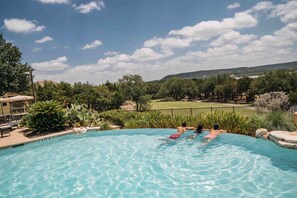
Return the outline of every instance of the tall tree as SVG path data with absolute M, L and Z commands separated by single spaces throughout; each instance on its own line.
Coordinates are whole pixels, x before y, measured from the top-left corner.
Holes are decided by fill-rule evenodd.
M 27 64 L 22 64 L 21 62 L 22 58 L 22 54 L 17 47 L 10 43 L 5 41 L 2 34 L 0 34 L 0 96 L 1 96 L 8 92 L 18 92 L 23 93 L 29 90 L 29 84 L 30 80 L 28 74 L 31 69 Z
M 129 74 L 131 75 L 125 75 L 120 79 L 119 80 L 119 89 L 123 94 L 125 99 L 135 101 L 136 105 L 136 109 L 138 112 L 139 108 L 139 104 L 141 97 L 145 95 L 146 91 L 146 88 L 145 83 L 140 75 L 133 75 Z

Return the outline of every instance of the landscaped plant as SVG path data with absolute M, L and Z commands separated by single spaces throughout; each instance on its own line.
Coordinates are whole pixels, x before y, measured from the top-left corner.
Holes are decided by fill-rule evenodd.
M 290 92 L 289 97 L 289 102 L 293 105 L 297 105 L 297 90 L 295 91 Z
M 122 126 L 126 128 L 175 128 L 181 125 L 182 122 L 187 122 L 188 126 L 196 126 L 201 123 L 205 128 L 212 128 L 214 124 L 219 124 L 221 129 L 226 129 L 228 132 L 249 135 L 252 135 L 255 130 L 260 127 L 262 123 L 260 119 L 256 116 L 252 117 L 248 117 L 234 112 L 212 112 L 204 114 L 200 114 L 193 116 L 184 116 L 180 115 L 172 116 L 167 114 L 163 114 L 159 112 L 142 112 L 144 113 L 136 112 L 114 111 L 106 113 L 99 115 L 114 123 L 120 121 Z
M 99 126 L 100 120 L 100 119 L 97 112 L 92 110 L 88 110 L 85 105 L 76 105 L 72 104 L 70 108 L 67 109 L 66 114 L 66 118 L 67 122 L 70 127 L 77 126 L 77 127 L 84 126 L 84 127 L 89 126 Z
M 100 130 L 110 130 L 113 128 L 110 127 L 110 123 L 107 121 L 105 121 L 101 123 L 100 126 Z
M 268 129 L 270 131 L 275 130 L 279 130 L 294 131 L 297 129 L 295 125 L 294 124 L 293 117 L 287 113 L 279 111 L 275 111 L 268 113 L 265 115 L 264 116 L 264 127 Z
M 65 123 L 66 119 L 65 112 L 62 107 L 61 104 L 56 101 L 47 101 L 43 102 L 38 102 L 32 105 L 29 110 L 29 114 L 23 119 L 21 123 L 25 126 L 29 128 L 33 131 L 40 132 L 55 132 L 63 130 L 65 127 Z
M 255 103 L 254 103 L 258 111 L 259 112 L 264 113 L 262 112 L 277 111 L 281 111 L 288 110 L 289 106 L 289 99 L 288 95 L 285 94 L 285 92 L 269 92 L 271 93 L 266 93 L 259 96 L 260 97 L 256 99 Z
M 111 110 L 99 114 L 99 117 L 105 120 L 105 121 L 109 121 L 113 123 L 113 124 L 120 125 L 122 127 L 124 127 L 126 121 L 130 119 L 134 119 L 136 116 L 137 115 L 141 113 L 137 112 L 130 111 L 118 110 Z

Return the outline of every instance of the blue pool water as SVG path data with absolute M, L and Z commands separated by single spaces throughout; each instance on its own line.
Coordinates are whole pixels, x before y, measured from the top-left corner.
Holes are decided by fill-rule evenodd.
M 193 140 L 182 139 L 192 132 L 185 133 L 180 140 L 167 142 L 161 139 L 176 131 L 172 129 L 137 129 L 135 130 L 123 130 L 100 132 L 90 132 L 78 135 L 73 134 L 6 150 L 0 150 L 0 197 L 127 197 L 243 197 L 297 197 L 297 151 L 282 148 L 269 141 L 231 134 L 223 134 L 215 140 L 203 147 L 201 143 L 202 137 L 206 132 Z

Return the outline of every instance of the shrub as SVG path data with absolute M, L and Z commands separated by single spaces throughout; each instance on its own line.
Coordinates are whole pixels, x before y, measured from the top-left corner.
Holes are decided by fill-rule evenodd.
M 100 124 L 100 130 L 111 130 L 110 123 L 107 121 L 106 121 Z
M 98 126 L 99 124 L 100 119 L 97 112 L 92 110 L 88 110 L 85 105 L 74 105 L 72 104 L 70 108 L 67 109 L 66 114 L 66 118 L 67 122 L 70 127 L 77 126 Z
M 146 112 L 144 113 L 140 113 L 136 115 L 133 119 L 126 120 L 125 124 L 124 124 L 126 128 L 175 128 L 181 125 L 182 122 L 187 121 L 188 126 L 192 126 L 196 127 L 198 124 L 202 124 L 204 128 L 212 128 L 215 123 L 219 124 L 221 129 L 226 129 L 228 132 L 249 135 L 252 135 L 255 130 L 260 127 L 262 123 L 259 117 L 256 116 L 252 117 L 248 117 L 241 114 L 236 113 L 232 112 L 214 112 L 192 116 L 183 116 L 179 115 L 175 116 L 171 116 L 167 114 L 163 114 L 159 112 Z
M 63 130 L 65 127 L 65 113 L 60 104 L 56 101 L 47 101 L 43 102 L 38 102 L 32 105 L 29 110 L 29 114 L 21 121 L 22 125 L 26 126 L 32 130 L 38 132 L 54 132 Z
M 290 92 L 289 97 L 289 102 L 294 105 L 296 105 L 297 103 L 297 90 L 295 91 Z
M 271 93 L 266 93 L 259 96 L 260 97 L 255 100 L 255 103 L 254 103 L 257 109 L 257 111 L 263 113 L 263 112 L 276 111 L 281 111 L 288 110 L 289 106 L 289 100 L 288 95 L 287 95 L 283 92 L 269 92 Z
M 138 113 L 139 115 L 139 112 L 130 111 L 118 110 L 111 110 L 99 114 L 99 117 L 105 120 L 105 121 L 109 121 L 114 124 L 119 125 L 122 127 L 124 127 L 125 123 L 127 120 L 135 118 Z
M 274 130 L 283 130 L 292 131 L 296 130 L 296 126 L 295 128 L 293 117 L 289 115 L 286 113 L 279 111 L 275 111 L 273 112 L 267 113 L 264 118 L 264 127 L 271 131 Z

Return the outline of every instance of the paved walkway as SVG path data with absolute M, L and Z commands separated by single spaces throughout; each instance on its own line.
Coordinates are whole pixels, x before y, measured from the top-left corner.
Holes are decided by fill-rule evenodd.
M 0 138 L 0 149 L 1 149 L 17 145 L 26 143 L 38 141 L 42 139 L 59 136 L 72 133 L 76 133 L 75 132 L 74 130 L 70 130 L 62 132 L 56 133 L 51 134 L 33 138 L 29 138 L 23 135 L 23 133 L 28 129 L 24 128 L 20 128 L 22 129 L 16 129 L 11 132 L 10 133 L 10 137 L 7 133 L 3 138 Z
M 14 131 L 10 132 L 10 137 L 7 133 L 2 139 L 0 136 L 0 149 L 11 147 L 22 144 L 33 142 L 53 137 L 62 136 L 67 134 L 76 133 L 80 133 L 85 132 L 88 130 L 98 130 L 101 128 L 99 127 L 89 127 L 85 128 L 74 128 L 66 131 L 54 133 L 48 135 L 44 135 L 39 137 L 29 138 L 22 134 L 28 130 L 27 128 L 23 128 L 12 130 Z M 110 125 L 110 128 L 113 129 L 119 129 L 120 127 L 116 125 Z

